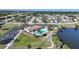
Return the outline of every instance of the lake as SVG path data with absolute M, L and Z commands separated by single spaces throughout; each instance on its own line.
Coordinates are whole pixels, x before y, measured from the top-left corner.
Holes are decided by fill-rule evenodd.
M 57 35 L 61 41 L 67 44 L 68 44 L 68 46 L 72 49 L 79 49 L 79 29 L 69 28 L 65 28 L 67 29 L 62 29 L 58 30 Z

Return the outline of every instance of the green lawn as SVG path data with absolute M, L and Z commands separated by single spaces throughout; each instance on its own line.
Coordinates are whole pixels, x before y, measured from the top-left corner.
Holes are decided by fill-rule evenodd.
M 12 24 L 14 23 L 11 22 L 7 23 L 3 25 L 2 24 L 2 28 L 0 28 L 0 38 L 2 36 L 7 32 L 13 28 L 16 27 L 17 24 Z M 5 48 L 5 45 L 0 44 L 0 49 Z
M 5 45 L 0 44 L 0 49 L 4 49 L 5 47 Z
M 43 47 L 43 49 L 46 45 L 47 46 L 51 44 L 46 43 L 46 41 L 40 38 L 35 38 L 35 37 L 31 35 L 21 34 L 15 41 L 13 44 L 12 48 L 26 48 L 28 44 L 31 44 L 32 48 Z
M 8 31 L 15 27 L 16 27 L 17 24 L 12 24 L 14 23 L 11 22 L 7 23 L 3 25 L 2 24 L 2 28 L 0 28 L 0 36 L 4 36 L 2 35 L 4 34 Z

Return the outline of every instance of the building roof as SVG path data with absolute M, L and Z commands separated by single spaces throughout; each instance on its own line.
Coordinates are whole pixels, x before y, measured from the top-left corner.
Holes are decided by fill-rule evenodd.
M 38 25 L 34 25 L 36 26 L 32 26 L 33 31 L 34 29 L 38 29 L 42 27 Z
M 38 25 L 34 25 L 34 26 L 31 27 L 31 26 L 23 29 L 26 30 L 26 29 L 30 31 L 39 29 L 40 28 L 42 27 Z

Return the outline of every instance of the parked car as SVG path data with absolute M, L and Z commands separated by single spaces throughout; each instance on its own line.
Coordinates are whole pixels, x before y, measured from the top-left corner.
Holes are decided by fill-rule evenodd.
M 11 42 L 11 40 L 13 40 L 15 36 L 19 33 L 18 28 L 14 28 L 5 34 L 4 35 L 4 36 L 0 38 L 0 44 L 7 44 Z

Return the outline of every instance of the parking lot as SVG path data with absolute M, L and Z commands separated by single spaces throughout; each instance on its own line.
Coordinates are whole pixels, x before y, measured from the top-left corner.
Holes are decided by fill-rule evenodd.
M 5 32 L 4 37 L 3 35 L 0 39 L 0 44 L 6 44 L 12 42 L 10 41 L 14 39 L 13 38 L 20 32 L 18 31 L 19 29 L 15 27 L 16 28 L 14 28 L 6 33 Z

